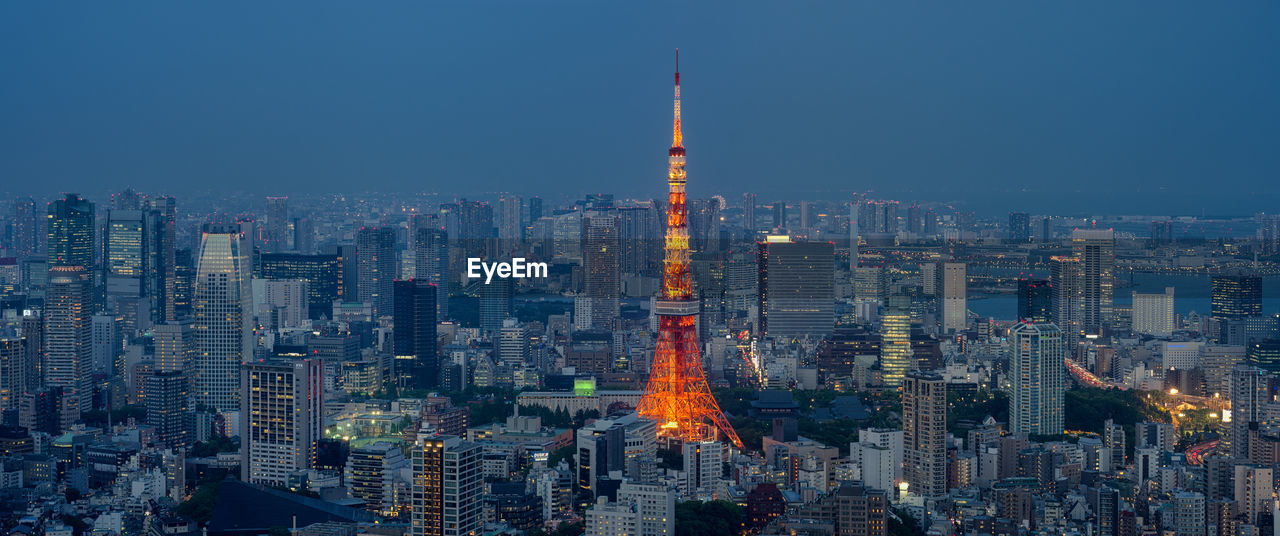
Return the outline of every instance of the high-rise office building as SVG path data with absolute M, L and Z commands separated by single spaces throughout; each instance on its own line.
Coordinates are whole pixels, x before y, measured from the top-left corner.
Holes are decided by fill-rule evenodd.
M 290 223 L 288 204 L 288 197 L 283 196 L 277 197 L 266 197 L 267 204 L 265 229 L 262 251 L 272 253 L 289 251 L 289 227 Z
M 1241 271 L 1217 273 L 1211 276 L 1211 317 L 1233 319 L 1254 316 L 1260 316 L 1262 312 L 1262 281 L 1259 275 Z
M 1052 320 L 1064 333 L 1064 344 L 1072 347 L 1082 334 L 1082 314 L 1083 307 L 1082 264 L 1079 258 L 1056 256 L 1050 258 L 1050 283 L 1052 295 Z
M 285 280 L 302 280 L 306 282 L 307 298 L 307 311 L 311 319 L 332 318 L 333 302 L 344 298 L 343 259 L 339 254 L 320 254 L 308 255 L 288 253 L 264 253 L 259 256 L 255 274 L 262 279 L 274 281 Z
M 541 197 L 537 196 L 533 196 L 529 198 L 527 203 L 528 207 L 527 216 L 528 216 L 527 220 L 530 222 L 536 221 L 544 216 L 543 209 L 543 201 Z
M 1052 322 L 1053 312 L 1052 306 L 1053 300 L 1053 290 L 1048 280 L 1032 279 L 1018 279 L 1018 306 L 1017 316 L 1019 321 L 1038 322 Z
M 819 337 L 830 335 L 834 327 L 834 246 L 828 242 L 792 242 L 788 239 L 774 237 L 758 244 L 758 294 L 761 333 L 779 340 L 788 340 L 810 335 Z
M 394 281 L 393 339 L 395 361 L 393 369 L 398 386 L 425 389 L 434 389 L 440 386 L 440 364 L 437 350 L 436 289 L 435 285 L 418 280 Z
M 25 362 L 26 356 L 25 339 L 20 336 L 6 336 L 0 335 L 0 412 L 17 409 L 22 395 L 25 391 L 25 376 L 26 372 Z
M 374 318 L 392 314 L 392 284 L 396 277 L 398 264 L 395 257 L 395 233 L 393 228 L 387 227 L 360 228 L 357 233 L 358 285 L 358 301 L 369 305 Z
M 772 207 L 772 228 L 776 230 L 786 228 L 786 203 L 783 201 L 775 201 Z
M 156 441 L 169 448 L 181 448 L 189 446 L 193 440 L 193 417 L 190 406 L 189 379 L 184 371 L 154 371 L 144 378 L 146 396 L 145 403 L 147 411 L 146 416 L 146 423 L 153 428 Z
M 905 374 L 913 368 L 913 351 L 911 341 L 911 317 L 909 309 L 897 306 L 887 307 L 881 318 L 880 366 L 882 371 L 884 384 L 889 387 L 897 387 L 902 385 Z
M 941 276 L 942 288 L 941 306 L 942 312 L 942 328 L 944 333 L 952 333 L 962 331 L 967 327 L 967 282 L 966 267 L 964 263 L 948 262 L 942 264 Z
M 612 213 L 591 213 L 583 218 L 583 250 L 584 294 L 591 302 L 591 318 L 589 324 L 592 329 L 605 330 L 611 329 L 614 322 L 619 316 L 620 285 L 619 281 L 620 263 L 619 255 L 620 249 L 618 218 Z
M 1032 323 L 1022 322 L 1013 327 L 1010 362 L 1010 380 L 1012 387 L 1009 398 L 1010 430 L 1014 433 L 1049 435 L 1061 434 L 1063 430 L 1063 400 L 1066 383 L 1064 358 L 1063 335 L 1060 329 L 1052 323 Z
M 1174 314 L 1174 287 L 1166 287 L 1164 293 L 1145 293 L 1133 292 L 1132 303 L 1132 328 L 1133 332 L 1159 337 L 1169 337 L 1175 329 Z
M 656 274 L 662 258 L 661 226 L 660 219 L 662 215 L 649 206 L 641 205 L 617 209 L 618 219 L 619 253 L 619 269 L 623 274 Z
M 1232 416 L 1228 438 L 1230 456 L 1240 459 L 1249 459 L 1251 454 L 1248 438 L 1249 428 L 1267 420 L 1268 409 L 1275 401 L 1271 395 L 1273 384 L 1276 384 L 1275 376 L 1261 369 L 1244 365 L 1239 365 L 1232 369 L 1230 396 Z
M 1073 256 L 1080 260 L 1080 287 L 1082 291 L 1081 326 L 1082 331 L 1087 334 L 1100 334 L 1103 327 L 1111 321 L 1114 292 L 1115 240 L 1113 231 L 1109 229 L 1075 229 L 1072 234 Z
M 753 232 L 756 228 L 756 215 L 755 211 L 757 204 L 757 195 L 749 192 L 743 194 L 743 226 L 746 231 Z
M 497 333 L 501 329 L 503 321 L 511 316 L 513 289 L 513 279 L 507 278 L 494 278 L 491 282 L 481 284 L 479 290 L 480 327 L 484 333 L 491 334 Z
M 203 229 L 192 298 L 193 326 L 195 332 L 196 362 L 195 398 L 197 402 L 220 411 L 237 411 L 240 407 L 239 366 L 252 358 L 254 349 L 251 278 L 251 243 L 239 226 L 206 224 Z
M 151 291 L 148 287 L 152 267 L 147 264 L 153 259 L 148 249 L 151 245 L 152 234 L 149 223 L 154 220 L 148 213 L 141 210 L 110 209 L 108 213 L 104 242 L 103 272 L 105 285 L 106 304 L 109 310 L 121 315 L 124 320 L 122 330 L 130 334 L 148 326 L 153 318 L 150 305 L 139 301 L 145 296 L 149 296 Z
M 498 356 L 505 363 L 513 368 L 524 366 L 529 358 L 530 350 L 528 331 L 525 325 L 512 317 L 504 320 L 498 339 Z
M 499 211 L 498 238 L 505 242 L 504 247 L 509 249 L 516 245 L 515 242 L 524 239 L 524 228 L 523 201 L 520 196 L 511 194 L 503 194 L 499 200 Z
M 817 215 L 812 203 L 808 201 L 800 201 L 799 206 L 799 228 L 807 230 L 816 225 Z
M 849 204 L 848 234 L 849 248 L 849 271 L 852 273 L 856 272 L 860 264 L 860 250 L 859 252 L 860 243 L 859 212 L 860 202 L 856 200 Z
M 90 409 L 92 404 L 92 357 L 91 353 L 92 335 L 92 292 L 87 270 L 80 265 L 51 266 L 46 290 L 44 316 L 44 355 L 43 372 L 45 385 L 61 388 L 69 406 L 77 406 L 82 411 Z
M 412 490 L 410 536 L 474 536 L 480 534 L 483 522 L 481 507 L 483 493 L 481 463 L 483 449 L 480 445 L 447 435 L 427 436 L 423 434 L 416 441 L 411 451 L 413 483 Z
M 1011 212 L 1009 215 L 1009 237 L 1012 242 L 1022 243 L 1029 242 L 1031 237 L 1030 228 L 1030 219 L 1028 214 L 1024 212 Z
M 12 215 L 13 219 L 12 238 L 11 243 L 19 259 L 26 259 L 39 251 L 39 245 L 43 240 L 39 238 L 38 230 L 39 228 L 35 202 L 29 198 L 22 198 L 14 201 Z
M 904 475 L 910 493 L 928 498 L 939 498 L 945 496 L 947 487 L 946 430 L 946 385 L 941 375 L 925 372 L 910 372 L 903 379 L 902 405 L 903 409 Z
M 351 449 L 344 468 L 344 483 L 351 497 L 362 501 L 365 509 L 385 515 L 395 514 L 398 499 L 396 487 L 399 473 L 402 469 L 408 468 L 409 460 L 404 457 L 401 447 L 394 443 L 385 440 Z
M 80 198 L 78 194 L 70 193 L 64 199 L 55 201 L 48 206 L 48 236 L 47 249 L 48 263 L 50 267 L 65 266 L 82 266 L 91 274 L 94 266 L 96 226 L 95 213 L 95 204 Z
M 439 227 L 439 219 L 434 217 L 424 219 L 420 222 L 415 221 L 416 225 L 422 225 L 416 229 L 414 237 L 415 272 L 414 279 L 436 284 L 437 293 L 437 317 L 441 320 L 448 318 L 448 291 L 451 279 L 449 275 L 449 259 L 447 235 L 443 229 Z
M 153 321 L 158 322 L 179 320 L 176 304 L 176 272 L 177 268 L 176 249 L 176 199 L 168 196 L 157 196 L 147 198 L 146 204 L 148 229 L 147 244 L 147 273 L 146 292 L 152 299 L 154 308 Z
M 315 468 L 317 441 L 323 438 L 323 365 L 319 359 L 304 359 L 297 361 L 274 361 L 246 363 L 241 367 L 239 376 L 240 390 L 244 393 L 243 410 L 240 420 L 241 455 L 241 481 L 278 486 L 287 485 L 290 474 Z

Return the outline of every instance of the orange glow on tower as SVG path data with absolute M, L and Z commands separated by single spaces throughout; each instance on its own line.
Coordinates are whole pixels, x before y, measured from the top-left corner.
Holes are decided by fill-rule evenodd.
M 682 139 L 680 104 L 680 85 L 677 50 L 674 109 L 673 142 L 669 150 L 667 228 L 665 239 L 665 256 L 662 294 L 655 307 L 659 322 L 659 336 L 648 382 L 638 408 L 640 415 L 658 423 L 659 436 L 688 442 L 693 441 L 715 440 L 721 435 L 740 449 L 743 445 L 723 414 L 711 393 L 702 366 L 695 323 L 700 303 L 693 298 L 689 260 L 686 196 L 685 150 Z

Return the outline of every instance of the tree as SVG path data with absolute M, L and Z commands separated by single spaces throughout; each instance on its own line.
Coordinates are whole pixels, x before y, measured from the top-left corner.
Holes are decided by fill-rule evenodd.
M 677 504 L 676 509 L 675 522 L 676 536 L 736 536 L 742 533 L 743 527 L 743 513 L 741 507 L 734 503 L 727 501 L 688 501 Z
M 208 522 L 212 516 L 222 481 L 214 481 L 201 484 L 188 500 L 175 507 L 175 512 L 191 518 L 198 523 L 202 525 Z

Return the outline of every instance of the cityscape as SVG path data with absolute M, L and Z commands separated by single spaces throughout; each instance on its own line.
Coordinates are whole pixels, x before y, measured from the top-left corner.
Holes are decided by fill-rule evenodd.
M 1178 211 L 1129 193 L 1158 183 L 1135 179 L 1110 193 L 1094 186 L 1062 185 L 1061 207 L 1035 183 L 1022 190 L 1037 203 L 998 203 L 975 184 L 968 200 L 938 185 L 907 188 L 853 178 L 833 188 L 799 176 L 771 177 L 766 188 L 700 162 L 701 145 L 729 132 L 696 123 L 732 86 L 699 73 L 716 55 L 669 48 L 648 51 L 671 68 L 631 67 L 663 90 L 621 104 L 662 120 L 663 132 L 634 149 L 653 162 L 643 182 L 598 178 L 587 192 L 532 180 L 495 188 L 470 176 L 424 179 L 398 190 L 353 176 L 340 187 L 266 183 L 232 186 L 185 180 L 67 181 L 15 171 L 34 155 L 0 150 L 0 309 L 0 531 L 14 536 L 1280 536 L 1280 213 L 1263 178 L 1233 204 Z M 1069 206 L 1082 190 L 1098 198 L 1096 208 Z M 560 165 L 568 164 L 580 141 L 565 141 Z M 618 122 L 611 129 L 650 132 L 648 126 Z

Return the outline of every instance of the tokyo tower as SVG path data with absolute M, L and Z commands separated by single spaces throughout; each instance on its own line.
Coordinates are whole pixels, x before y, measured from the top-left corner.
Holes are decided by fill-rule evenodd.
M 655 306 L 659 321 L 659 336 L 648 382 L 638 408 L 639 415 L 658 423 L 658 436 L 687 442 L 716 440 L 718 432 L 740 449 L 743 445 L 713 398 L 702 367 L 695 323 L 700 301 L 693 299 L 689 257 L 688 218 L 686 204 L 685 150 L 682 140 L 680 98 L 680 81 L 677 49 L 674 97 L 673 141 L 668 153 L 668 179 L 669 193 L 662 295 Z

